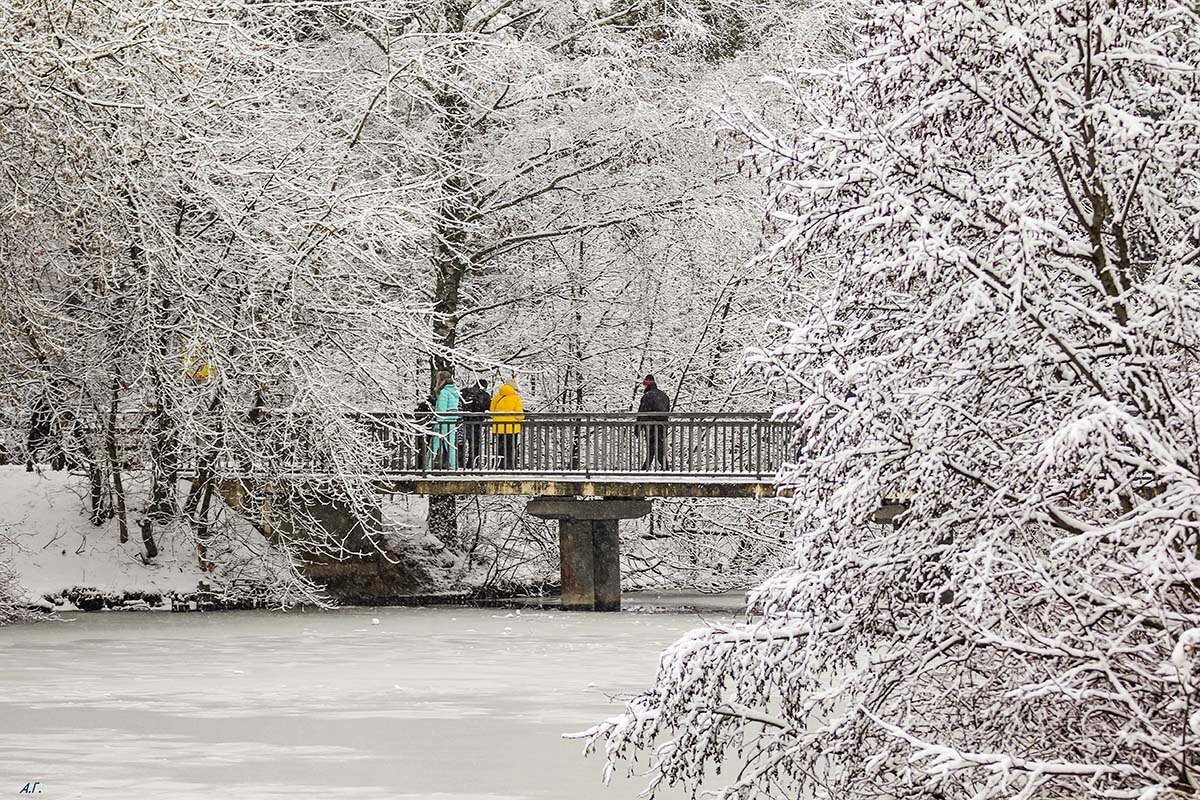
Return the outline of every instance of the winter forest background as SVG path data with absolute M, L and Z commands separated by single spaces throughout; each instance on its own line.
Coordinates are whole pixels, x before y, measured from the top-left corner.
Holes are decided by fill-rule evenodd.
M 643 580 L 724 588 L 756 584 L 744 624 L 702 627 L 666 651 L 654 686 L 586 735 L 615 771 L 649 757 L 651 785 L 722 791 L 726 797 L 1161 798 L 1196 796 L 1200 557 L 1200 364 L 1200 9 L 1190 0 L 928 0 L 924 2 L 413 2 L 0 2 L 1 398 L 7 457 L 20 464 L 31 412 L 47 407 L 79 485 L 81 511 L 151 563 L 168 542 L 197 562 L 216 592 L 253 594 L 277 605 L 321 600 L 321 587 L 297 567 L 305 556 L 344 554 L 345 543 L 306 523 L 267 543 L 211 495 L 225 453 L 261 453 L 279 445 L 259 425 L 263 409 L 304 410 L 285 439 L 334 455 L 340 492 L 366 502 L 373 443 L 346 422 L 348 411 L 412 408 L 440 366 L 471 376 L 515 378 L 540 410 L 629 410 L 640 375 L 655 371 L 679 409 L 774 409 L 795 424 L 795 458 L 777 477 L 786 499 L 770 504 L 675 503 L 661 507 L 630 544 Z M 534 581 L 554 555 L 549 532 L 501 501 L 399 509 L 442 549 L 431 580 Z M 881 498 L 904 498 L 909 507 L 898 526 L 870 524 Z M 1 614 L 19 616 L 20 576 L 0 571 Z M 135 457 L 116 446 L 129 411 L 143 415 Z M 174 442 L 194 443 L 196 482 L 180 482 Z M 394 550 L 431 570 L 422 537 L 401 535 Z
M 255 416 L 261 409 L 296 409 L 307 415 L 289 438 L 337 454 L 343 491 L 359 496 L 371 445 L 346 419 L 346 411 L 413 410 L 438 368 L 454 364 L 461 380 L 517 378 L 529 410 L 629 410 L 642 375 L 657 370 L 679 410 L 769 409 L 781 396 L 739 372 L 746 346 L 762 334 L 782 277 L 778 264 L 754 259 L 761 237 L 762 186 L 741 174 L 731 158 L 740 144 L 718 135 L 716 110 L 744 100 L 747 109 L 778 115 L 794 103 L 782 90 L 760 91 L 758 76 L 846 40 L 845 20 L 785 6 L 583 6 L 567 3 L 289 3 L 6 5 L 3 127 L 5 228 L 3 395 L 9 458 L 21 462 L 31 409 L 45 401 L 75 469 L 90 473 L 92 514 L 115 521 L 152 556 L 159 536 L 199 537 L 220 586 L 225 551 L 247 547 L 203 487 L 179 497 L 171 442 L 193 442 L 197 455 L 271 451 Z M 761 507 L 744 514 L 693 504 L 663 508 L 661 530 L 698 532 L 755 556 L 736 576 L 692 567 L 709 556 L 665 545 L 645 554 L 648 573 L 692 571 L 695 580 L 743 586 L 786 540 L 781 509 Z M 483 509 L 436 506 L 430 513 L 444 540 L 483 526 L 512 527 L 514 511 L 504 505 Z M 544 531 L 529 529 L 508 546 L 502 537 L 481 537 L 498 579 L 552 547 Z M 315 593 L 292 569 L 288 542 L 279 553 L 259 553 L 259 582 L 286 598 Z M 127 412 L 149 412 L 132 472 L 116 444 Z M 305 525 L 295 546 L 337 552 L 342 544 Z M 214 376 L 203 383 L 185 379 L 198 364 Z M 737 544 L 723 536 L 734 526 L 746 533 Z M 245 576 L 245 553 L 230 568 Z M 216 457 L 197 465 L 213 474 Z

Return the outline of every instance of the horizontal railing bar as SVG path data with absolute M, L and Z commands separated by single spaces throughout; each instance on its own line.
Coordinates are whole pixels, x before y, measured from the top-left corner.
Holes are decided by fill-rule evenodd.
M 700 478 L 738 478 L 767 483 L 772 481 L 757 476 L 752 472 L 677 472 L 633 470 L 592 472 L 576 471 L 562 471 L 546 472 L 534 470 L 515 469 L 511 470 L 437 470 L 411 471 L 382 471 L 365 473 L 309 472 L 247 472 L 242 478 L 286 478 L 291 479 L 302 477 L 325 479 L 392 480 L 398 479 L 417 480 L 431 477 L 470 480 L 477 478 L 519 480 L 532 479 L 554 480 L 559 477 L 603 481 L 617 478 L 666 480 Z M 184 480 L 196 473 L 185 470 L 179 473 Z
M 523 416 L 531 418 L 563 420 L 586 419 L 628 419 L 643 416 L 661 416 L 662 412 L 639 412 L 635 411 L 617 412 L 544 412 L 526 411 L 522 412 L 504 411 L 470 412 L 458 410 L 440 412 L 432 411 L 421 413 L 450 413 L 486 417 L 494 415 L 507 416 Z M 774 417 L 770 412 L 670 412 L 666 414 L 669 420 L 690 419 L 747 420 L 770 420 Z M 362 416 L 366 417 L 389 416 L 411 417 L 417 414 L 406 412 L 348 412 L 347 416 Z M 303 415 L 306 412 L 287 412 Z
M 347 411 L 341 415 L 347 419 L 391 417 L 410 418 L 426 414 L 442 413 L 489 418 L 495 415 L 504 416 L 523 416 L 527 419 L 568 420 L 606 420 L 635 419 L 645 416 L 661 416 L 661 412 L 642 412 L 632 411 L 610 412 L 583 412 L 499 411 L 471 412 L 460 410 L 441 412 L 431 410 L 423 412 L 376 411 Z M 698 419 L 707 419 L 725 421 L 785 421 L 774 417 L 772 412 L 668 412 L 668 421 Z M 314 412 L 299 410 L 259 410 L 254 413 L 261 418 L 312 417 Z M 120 411 L 118 415 L 122 417 L 146 416 L 151 418 L 155 413 L 152 409 Z M 227 414 L 198 413 L 189 415 L 198 420 L 225 418 Z M 249 412 L 241 411 L 233 416 L 246 417 Z

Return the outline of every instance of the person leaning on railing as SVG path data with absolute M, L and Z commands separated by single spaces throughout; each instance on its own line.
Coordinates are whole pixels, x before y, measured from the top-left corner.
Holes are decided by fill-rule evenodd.
M 477 469 L 483 466 L 483 455 L 482 442 L 483 428 L 487 421 L 483 416 L 489 410 L 492 398 L 486 380 L 481 379 L 461 389 L 462 410 L 472 415 L 460 427 L 460 462 L 466 469 Z
M 510 470 L 517 468 L 518 438 L 521 432 L 521 423 L 524 419 L 522 400 L 515 388 L 513 380 L 500 386 L 490 405 L 490 411 L 492 415 L 492 431 L 496 438 L 496 448 L 500 458 L 499 469 Z
M 420 398 L 413 412 L 414 420 L 420 432 L 413 434 L 413 452 L 415 456 L 415 465 L 418 470 L 429 468 L 429 462 L 430 445 L 432 437 L 428 431 L 432 429 L 434 421 L 433 404 L 431 396 L 425 396 Z
M 667 395 L 658 389 L 654 374 L 647 374 L 642 383 L 644 391 L 638 410 L 638 424 L 635 429 L 635 435 L 645 435 L 646 443 L 646 457 L 641 468 L 644 471 L 651 469 L 652 463 L 656 463 L 664 470 L 671 470 L 666 457 L 666 425 L 670 408 L 670 401 Z
M 437 422 L 436 434 L 432 442 L 429 463 L 430 468 L 442 468 L 457 469 L 457 433 L 458 413 L 461 405 L 461 396 L 449 371 L 439 371 L 436 375 L 434 394 L 436 400 L 435 411 Z

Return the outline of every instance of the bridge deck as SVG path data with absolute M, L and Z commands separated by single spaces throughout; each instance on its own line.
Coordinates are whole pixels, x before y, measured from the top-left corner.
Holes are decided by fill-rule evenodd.
M 376 482 L 381 492 L 429 495 L 509 495 L 577 497 L 666 498 L 701 497 L 730 498 L 759 498 L 775 496 L 776 490 L 772 482 L 753 476 L 692 476 L 665 474 L 551 475 L 531 473 L 500 473 L 496 474 L 450 474 L 381 476 Z

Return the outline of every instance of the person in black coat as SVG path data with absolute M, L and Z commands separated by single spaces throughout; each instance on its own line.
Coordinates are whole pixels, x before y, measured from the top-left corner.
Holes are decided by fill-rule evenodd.
M 658 388 L 653 374 L 648 374 L 643 381 L 644 392 L 638 408 L 638 424 L 635 432 L 640 436 L 644 434 L 646 439 L 646 457 L 641 468 L 648 471 L 655 462 L 665 471 L 671 469 L 666 459 L 666 423 L 669 419 L 670 401 L 667 395 Z
M 413 460 L 416 471 L 421 471 L 427 468 L 426 462 L 430 448 L 430 441 L 431 437 L 428 431 L 432 427 L 434 420 L 433 404 L 428 396 L 421 397 L 414 411 L 414 421 L 425 430 L 414 435 L 413 445 L 414 451 Z
M 466 468 L 479 468 L 482 457 L 482 433 L 487 421 L 483 416 L 475 418 L 467 418 L 461 426 L 466 432 L 460 444 L 462 448 L 460 463 Z M 484 414 L 489 410 L 492 398 L 486 380 L 481 379 L 475 384 L 462 388 L 462 410 L 474 414 Z

